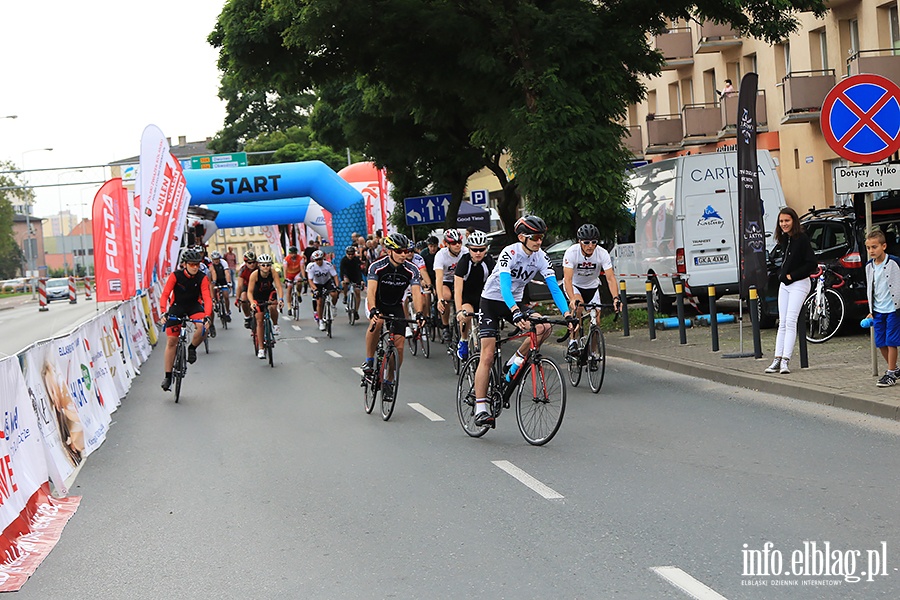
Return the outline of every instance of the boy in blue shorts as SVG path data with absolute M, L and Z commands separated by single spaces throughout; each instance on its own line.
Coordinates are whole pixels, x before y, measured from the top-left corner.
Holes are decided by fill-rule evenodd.
M 866 265 L 867 296 L 870 309 L 869 318 L 873 319 L 875 344 L 880 350 L 888 366 L 887 372 L 877 383 L 877 387 L 889 387 L 895 385 L 900 374 L 897 369 L 898 349 L 900 345 L 900 283 L 900 259 L 896 256 L 888 254 L 886 240 L 883 232 L 878 229 L 868 234 L 866 240 L 866 248 L 870 259 Z

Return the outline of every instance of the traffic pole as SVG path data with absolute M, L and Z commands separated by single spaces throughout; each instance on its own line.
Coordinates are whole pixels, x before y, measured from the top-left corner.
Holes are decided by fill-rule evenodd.
M 686 328 L 684 306 L 684 286 L 682 280 L 679 278 L 675 278 L 674 282 L 675 286 L 678 324 L 680 345 L 684 345 L 687 344 L 686 333 Z
M 85 276 L 84 280 L 85 290 L 85 296 L 86 300 L 92 300 L 92 283 L 90 277 Z
M 46 286 L 47 280 L 46 278 L 39 278 L 38 281 L 39 312 L 45 312 L 49 310 L 48 306 Z
M 653 287 L 652 281 L 649 277 L 645 283 L 646 291 L 646 296 L 648 320 L 649 336 L 651 341 L 656 339 L 655 322 L 655 318 L 652 295 Z
M 718 319 L 716 301 L 716 289 L 715 285 L 708 285 L 709 308 L 710 324 L 711 332 L 712 352 L 719 352 L 718 324 Z
M 620 308 L 622 316 L 623 332 L 623 337 L 629 337 L 630 335 L 628 304 L 626 289 L 626 282 L 620 279 L 619 284 L 620 294 L 619 292 Z
M 68 278 L 69 296 L 69 304 L 76 304 L 77 302 L 75 279 L 72 275 Z

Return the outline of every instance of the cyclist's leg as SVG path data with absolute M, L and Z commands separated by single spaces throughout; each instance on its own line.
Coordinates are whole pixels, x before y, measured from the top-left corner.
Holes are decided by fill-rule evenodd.
M 278 316 L 279 312 L 277 303 L 268 306 L 269 313 L 272 320 L 273 326 L 278 326 Z
M 441 282 L 441 294 L 440 298 L 445 301 L 444 305 L 444 309 L 441 315 L 442 324 L 445 328 L 448 327 L 449 321 L 449 307 L 453 297 L 452 287 L 445 282 Z
M 174 325 L 172 326 L 167 326 L 166 332 L 167 338 L 166 347 L 164 357 L 164 371 L 167 376 L 170 376 L 173 368 L 177 343 L 180 332 L 180 326 Z
M 205 334 L 205 328 L 200 324 L 196 324 L 196 325 L 191 343 L 192 346 L 197 347 L 203 343 L 203 338 Z M 205 318 L 205 313 L 195 313 L 191 315 L 191 319 L 198 320 Z
M 263 311 L 262 307 L 258 306 L 256 312 L 254 316 L 255 320 L 255 325 L 257 333 L 257 337 L 258 343 L 260 348 L 262 348 L 262 343 L 264 339 L 264 326 Z
M 472 315 L 475 311 L 473 304 L 469 302 L 463 302 L 462 306 L 457 309 L 467 311 L 468 315 L 464 319 L 460 325 L 460 339 L 465 340 L 468 338 L 471 327 L 472 319 Z
M 338 288 L 334 287 L 333 286 L 330 292 L 332 304 L 335 307 L 339 299 L 339 295 L 340 293 Z

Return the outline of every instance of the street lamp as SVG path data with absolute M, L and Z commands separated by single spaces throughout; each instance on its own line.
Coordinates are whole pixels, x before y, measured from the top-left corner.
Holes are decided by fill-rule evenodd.
M 34 263 L 34 253 L 32 247 L 32 234 L 30 220 L 30 207 L 27 200 L 25 206 L 26 228 L 26 238 L 28 250 L 28 256 L 25 258 L 28 262 L 28 268 L 32 273 L 36 270 Z M 25 171 L 25 157 L 27 153 L 42 151 L 53 151 L 53 148 L 40 148 L 26 151 L 22 153 L 22 171 Z M 31 277 L 26 276 L 26 280 L 30 280 L 31 284 L 32 298 L 34 298 L 36 288 L 33 274 Z M 28 193 L 23 187 L 23 195 Z
M 10 119 L 15 119 L 19 117 L 16 115 L 8 115 L 1 118 Z
M 66 277 L 69 277 L 68 268 L 68 261 L 67 263 L 68 256 L 66 246 L 66 235 L 63 230 L 62 218 L 63 205 L 61 195 L 61 187 L 60 183 L 63 175 L 74 173 L 82 173 L 85 169 L 76 169 L 69 171 L 65 171 L 59 174 L 57 178 L 58 182 L 57 188 L 58 190 L 59 212 L 59 225 L 60 243 L 62 241 L 64 258 L 64 272 Z M 73 261 L 73 268 L 74 266 L 74 259 Z

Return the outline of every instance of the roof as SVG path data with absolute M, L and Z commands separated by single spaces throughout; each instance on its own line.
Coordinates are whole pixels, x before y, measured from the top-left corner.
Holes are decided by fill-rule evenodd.
M 214 152 L 208 148 L 207 144 L 211 141 L 211 137 L 205 140 L 185 143 L 174 146 L 170 146 L 170 151 L 177 159 L 184 159 L 194 156 L 198 156 L 214 154 Z M 109 165 L 127 165 L 138 164 L 140 161 L 140 155 L 135 156 L 110 162 Z
M 13 222 L 16 223 L 20 222 L 24 224 L 27 220 L 32 222 L 41 221 L 45 221 L 48 219 L 44 218 L 35 216 L 31 216 L 26 219 L 26 216 L 18 213 L 14 213 L 13 218 Z

